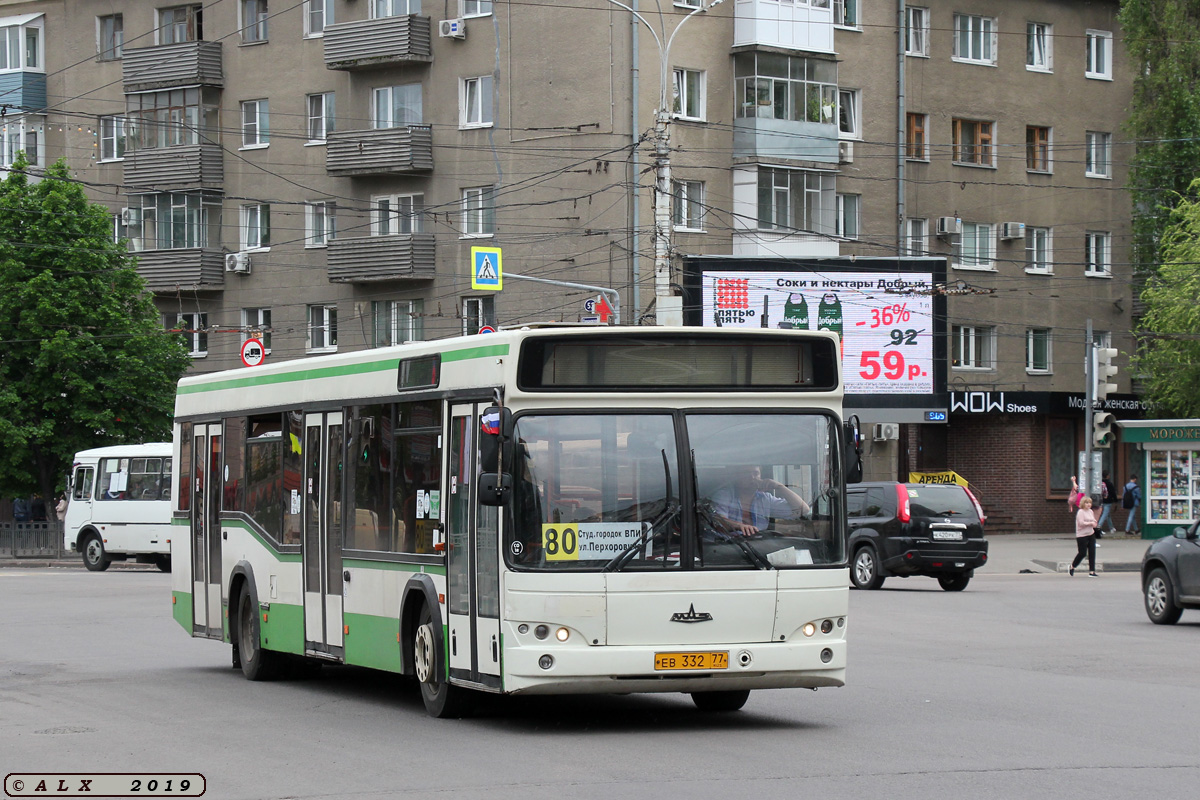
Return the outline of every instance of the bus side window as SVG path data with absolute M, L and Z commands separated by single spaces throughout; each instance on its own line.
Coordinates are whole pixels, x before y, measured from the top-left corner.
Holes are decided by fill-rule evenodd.
M 172 478 L 172 458 L 165 458 L 163 464 L 161 478 L 161 487 L 159 499 L 164 500 L 169 500 L 171 496 Z
M 89 468 L 80 468 L 76 470 L 72 498 L 77 500 L 90 499 L 92 486 L 93 469 Z

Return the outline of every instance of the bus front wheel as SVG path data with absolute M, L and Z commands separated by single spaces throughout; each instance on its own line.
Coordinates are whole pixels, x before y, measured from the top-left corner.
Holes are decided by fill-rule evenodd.
M 740 710 L 747 701 L 750 694 L 749 690 L 728 690 L 726 691 L 696 692 L 691 693 L 692 700 L 699 710 L 707 712 L 730 712 Z
M 159 555 L 155 556 L 154 562 L 160 571 L 166 573 L 171 573 L 171 555 Z
M 238 658 L 243 673 L 246 678 L 253 681 L 270 680 L 277 676 L 281 663 L 282 656 L 272 651 L 264 650 L 261 645 L 258 611 L 250 592 L 248 584 L 243 583 L 239 597 L 237 617 L 238 627 L 236 639 L 238 648 Z
M 86 568 L 90 571 L 103 571 L 108 569 L 111 560 L 106 553 L 101 539 L 97 533 L 90 533 L 85 536 L 81 549 L 82 557 Z
M 431 612 L 427 606 L 422 608 L 420 620 L 415 630 L 413 641 L 413 651 L 414 667 L 424 705 L 428 714 L 436 718 L 461 717 L 466 708 L 465 689 L 448 684 L 446 666 L 438 656 L 437 642 L 441 632 L 435 630 Z

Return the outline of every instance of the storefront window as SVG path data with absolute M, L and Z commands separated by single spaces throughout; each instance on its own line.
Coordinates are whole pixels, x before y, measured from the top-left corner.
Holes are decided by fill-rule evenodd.
M 1071 476 L 1075 475 L 1077 468 L 1076 422 L 1072 419 L 1051 417 L 1047 422 L 1048 462 L 1049 491 L 1053 494 L 1067 494 L 1071 488 Z
M 1175 522 L 1195 520 L 1200 513 L 1200 450 L 1155 450 L 1148 453 L 1148 474 L 1146 484 L 1146 494 L 1148 498 L 1148 514 L 1150 522 Z

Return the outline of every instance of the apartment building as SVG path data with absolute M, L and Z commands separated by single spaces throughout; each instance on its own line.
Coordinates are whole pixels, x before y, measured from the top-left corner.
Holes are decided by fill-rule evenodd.
M 622 324 L 680 321 L 679 260 L 684 254 L 803 259 L 833 256 L 943 255 L 949 258 L 948 336 L 948 424 L 900 424 L 901 438 L 872 443 L 871 470 L 887 477 L 918 468 L 955 469 L 979 485 L 986 501 L 1015 508 L 1032 529 L 1058 524 L 1052 513 L 1082 441 L 1084 329 L 1091 317 L 1097 338 L 1129 351 L 1128 216 L 1121 118 L 1132 88 L 1112 1 L 882 3 L 871 0 L 640 0 L 636 17 L 615 0 L 572 3 L 398 0 L 106 0 L 0 1 L 3 164 L 23 148 L 38 165 L 64 156 L 95 199 L 111 208 L 115 235 L 127 239 L 168 326 L 184 331 L 198 372 L 236 367 L 243 339 L 260 334 L 272 360 L 473 332 L 483 325 L 596 317 L 594 290 L 520 280 L 516 275 L 617 289 Z M 506 277 L 501 292 L 472 289 L 473 247 L 499 248 Z M 1019 452 L 1019 486 L 996 459 Z

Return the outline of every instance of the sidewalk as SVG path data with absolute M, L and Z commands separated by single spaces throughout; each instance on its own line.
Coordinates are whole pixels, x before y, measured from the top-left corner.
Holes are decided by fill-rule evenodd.
M 1061 534 L 1000 534 L 988 536 L 989 548 L 989 561 L 977 574 L 1005 574 L 1066 572 L 1077 551 L 1073 532 Z M 1119 534 L 1112 536 L 1107 535 L 1097 544 L 1097 572 L 1136 572 L 1140 570 L 1141 559 L 1151 541 Z M 67 558 L 52 559 L 42 558 L 0 558 L 0 569 L 17 568 L 61 568 L 84 569 L 81 559 L 77 554 Z M 110 569 L 157 571 L 154 565 L 114 561 Z

